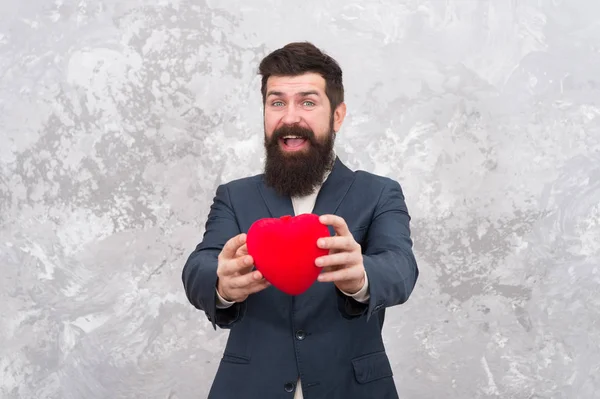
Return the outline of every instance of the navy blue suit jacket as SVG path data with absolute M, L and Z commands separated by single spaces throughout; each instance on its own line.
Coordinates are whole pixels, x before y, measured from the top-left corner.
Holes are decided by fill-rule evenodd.
M 355 239 L 362 247 L 364 266 L 368 277 L 370 298 L 368 303 L 362 304 L 340 292 L 333 283 L 316 282 L 303 294 L 290 297 L 272 286 L 227 309 L 216 309 L 217 258 L 226 241 L 236 235 L 247 232 L 252 223 L 261 218 L 294 215 L 291 199 L 279 195 L 264 183 L 263 174 L 241 179 L 219 186 L 208 216 L 203 239 L 189 257 L 183 269 L 182 278 L 187 297 L 191 304 L 204 312 L 214 327 L 229 329 L 229 337 L 208 398 L 219 399 L 255 399 L 292 398 L 297 378 L 301 376 L 304 398 L 351 399 L 375 399 L 398 398 L 391 367 L 381 336 L 386 308 L 406 302 L 414 288 L 419 273 L 413 252 L 409 225 L 410 219 L 401 186 L 394 180 L 362 171 L 351 171 L 336 157 L 334 168 L 319 192 L 313 214 L 335 214 L 344 218 Z

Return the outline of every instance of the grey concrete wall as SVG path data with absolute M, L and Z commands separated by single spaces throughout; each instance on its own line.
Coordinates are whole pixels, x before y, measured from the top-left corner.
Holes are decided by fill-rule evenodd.
M 228 333 L 212 330 L 201 312 L 195 311 L 185 299 L 180 277 L 184 260 L 199 240 L 216 184 L 261 171 L 263 155 L 258 61 L 270 51 L 292 40 L 310 40 L 338 59 L 344 70 L 349 115 L 337 142 L 337 152 L 348 165 L 396 178 L 402 183 L 413 218 L 415 249 L 422 275 L 409 303 L 389 311 L 384 333 L 399 390 L 403 398 L 597 398 L 600 390 L 600 269 L 600 2 L 495 0 L 282 2 L 278 1 L 2 1 L 0 9 L 0 398 L 202 398 L 206 395 Z

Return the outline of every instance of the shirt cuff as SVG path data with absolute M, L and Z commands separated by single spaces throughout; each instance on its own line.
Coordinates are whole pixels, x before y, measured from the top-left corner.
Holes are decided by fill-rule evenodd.
M 351 297 L 357 301 L 362 303 L 366 303 L 369 299 L 370 298 L 369 289 L 368 291 L 369 286 L 368 279 L 366 271 L 365 271 L 364 275 L 365 281 L 363 287 L 357 292 L 353 294 L 350 294 L 341 290 L 340 291 L 344 294 Z
M 215 289 L 217 301 L 216 302 L 216 308 L 219 309 L 225 309 L 231 307 L 236 302 L 231 302 L 226 300 L 221 297 L 218 291 L 218 289 Z

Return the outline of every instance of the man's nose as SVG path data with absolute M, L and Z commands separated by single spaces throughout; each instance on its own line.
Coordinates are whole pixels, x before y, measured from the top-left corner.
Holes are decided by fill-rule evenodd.
M 294 105 L 290 105 L 286 107 L 285 112 L 282 118 L 282 122 L 287 125 L 291 125 L 294 124 L 299 123 L 301 119 L 299 111 Z

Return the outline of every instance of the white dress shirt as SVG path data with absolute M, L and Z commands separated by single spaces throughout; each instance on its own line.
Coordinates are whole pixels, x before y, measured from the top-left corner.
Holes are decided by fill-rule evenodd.
M 318 186 L 313 193 L 303 197 L 291 197 L 295 215 L 298 215 L 306 213 L 311 213 L 314 207 L 321 186 Z M 368 281 L 366 271 L 365 274 L 365 282 L 362 288 L 358 292 L 351 294 L 341 291 L 345 294 L 352 297 L 356 300 L 363 303 L 367 302 L 370 296 L 368 290 Z M 217 289 L 216 293 L 217 297 L 217 302 L 216 307 L 220 309 L 228 308 L 234 304 L 234 302 L 227 301 L 220 296 Z M 298 378 L 297 385 L 295 392 L 294 399 L 303 399 L 300 377 Z M 323 181 L 327 179 L 328 175 L 327 173 Z

